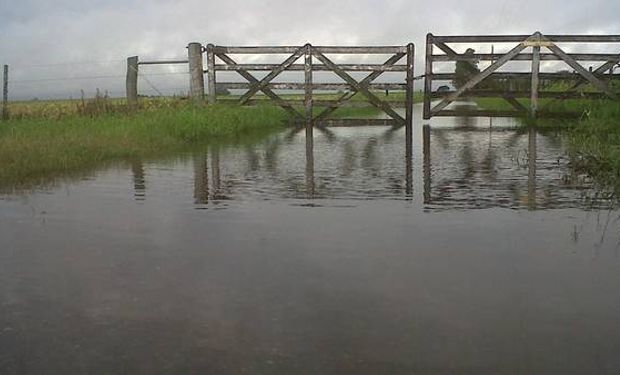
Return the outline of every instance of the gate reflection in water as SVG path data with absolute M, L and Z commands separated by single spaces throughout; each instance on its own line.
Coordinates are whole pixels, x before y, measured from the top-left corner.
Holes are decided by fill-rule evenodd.
M 570 172 L 561 136 L 490 126 L 488 120 L 468 119 L 456 124 L 434 119 L 431 127 L 414 127 L 410 138 L 404 128 L 374 127 L 293 129 L 254 145 L 220 146 L 170 160 L 137 160 L 100 172 L 94 177 L 0 201 L 0 373 L 168 374 L 172 373 L 257 374 L 524 374 L 586 374 L 617 373 L 620 368 L 619 348 L 620 272 L 618 232 L 612 228 L 619 211 L 589 210 L 589 182 Z
M 428 209 L 458 209 L 498 207 L 532 209 L 583 207 L 593 203 L 586 199 L 592 192 L 588 180 L 572 172 L 565 154 L 562 137 L 555 135 L 540 135 L 536 130 L 474 126 L 463 119 L 463 125 L 448 128 L 424 126 L 416 129 L 408 136 L 405 128 L 380 127 L 338 128 L 313 127 L 292 129 L 258 145 L 241 148 L 213 148 L 194 157 L 194 201 L 200 207 L 213 202 L 242 199 L 246 196 L 257 196 L 267 199 L 400 199 L 420 202 Z M 144 171 L 134 170 L 134 180 L 143 182 L 135 186 L 144 187 Z M 144 200 L 144 190 L 135 194 Z M 543 149 L 538 151 L 539 142 Z

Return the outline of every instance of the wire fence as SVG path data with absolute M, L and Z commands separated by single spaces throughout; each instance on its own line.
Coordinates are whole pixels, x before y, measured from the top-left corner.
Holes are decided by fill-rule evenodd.
M 10 73 L 8 81 L 8 102 L 47 100 L 78 99 L 83 96 L 92 97 L 98 92 L 103 93 L 110 97 L 125 97 L 126 59 L 101 61 L 80 61 L 24 65 L 14 64 L 10 66 Z M 180 96 L 187 95 L 189 73 L 186 66 L 146 66 L 141 68 L 138 76 L 141 83 L 140 96 Z

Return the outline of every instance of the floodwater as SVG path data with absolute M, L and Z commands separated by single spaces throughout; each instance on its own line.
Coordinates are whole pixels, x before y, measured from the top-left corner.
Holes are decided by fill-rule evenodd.
M 508 121 L 436 119 L 425 141 L 421 120 L 414 125 L 412 154 L 406 153 L 405 130 L 377 127 L 315 129 L 312 139 L 291 129 L 251 146 L 212 147 L 201 153 L 160 161 L 134 161 L 95 172 L 92 177 L 0 198 L 0 374 L 578 374 L 620 374 L 620 301 L 619 212 L 597 194 L 589 180 L 571 171 L 561 135 L 512 130 Z

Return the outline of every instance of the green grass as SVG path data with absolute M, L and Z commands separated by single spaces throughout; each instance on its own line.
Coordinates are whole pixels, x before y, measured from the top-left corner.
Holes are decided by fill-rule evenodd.
M 616 197 L 620 197 L 620 102 L 608 100 L 582 100 L 573 99 L 554 102 L 547 108 L 551 111 L 559 113 L 575 113 L 576 117 L 569 119 L 524 119 L 523 126 L 536 126 L 540 131 L 557 130 L 562 130 L 569 141 L 569 153 L 574 169 L 587 174 L 605 191 Z M 490 110 L 512 110 L 509 104 L 500 98 L 477 98 L 476 102 L 479 108 Z M 527 108 L 530 101 L 522 98 L 519 102 Z M 541 99 L 540 107 L 544 107 L 550 101 Z
M 65 116 L 58 120 L 43 118 L 30 118 L 0 122 L 0 186 L 3 190 L 26 187 L 52 180 L 56 177 L 79 175 L 109 162 L 133 158 L 154 158 L 202 147 L 213 142 L 223 142 L 232 143 L 267 134 L 283 127 L 287 116 L 281 109 L 270 106 L 244 107 L 233 107 L 221 105 L 196 108 L 187 105 L 176 109 L 160 108 L 129 114 L 116 113 L 104 114 L 95 117 L 75 115 Z
M 549 99 L 541 99 L 539 102 L 539 109 L 541 110 L 562 113 L 575 113 L 579 116 L 585 111 L 589 110 L 596 102 L 585 100 L 573 99 L 569 99 L 561 101 L 553 101 Z M 476 98 L 475 101 L 479 109 L 486 110 L 515 110 L 512 106 L 502 98 Z M 518 99 L 517 101 L 526 108 L 530 108 L 530 99 Z
M 570 151 L 575 169 L 587 173 L 606 190 L 611 192 L 616 197 L 620 197 L 620 103 L 607 101 L 595 103 L 585 112 L 581 120 L 570 127 L 568 134 L 570 142 Z
M 253 107 L 244 107 L 226 104 L 196 108 L 187 101 L 176 98 L 141 98 L 139 111 L 130 111 L 123 99 L 112 99 L 98 95 L 92 100 L 78 100 L 11 102 L 9 108 L 12 119 L 0 123 L 0 190 L 22 189 L 51 182 L 60 177 L 74 177 L 84 175 L 108 163 L 138 158 L 159 158 L 194 149 L 213 143 L 235 143 L 258 138 L 282 128 L 292 118 L 285 111 L 269 102 Z M 340 108 L 331 115 L 335 118 L 368 118 L 377 116 L 381 111 L 373 107 L 359 108 Z M 337 95 L 319 94 L 317 100 L 334 100 Z M 404 100 L 404 93 L 390 93 L 391 100 Z M 316 108 L 314 113 L 319 113 L 323 108 Z M 354 97 L 352 101 L 360 101 L 360 97 Z M 285 99 L 295 99 L 294 94 Z

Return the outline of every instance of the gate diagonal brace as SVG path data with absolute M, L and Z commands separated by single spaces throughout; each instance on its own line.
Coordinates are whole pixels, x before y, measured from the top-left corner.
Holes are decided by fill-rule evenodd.
M 261 91 L 278 105 L 294 116 L 303 119 L 303 115 L 294 108 L 294 107 L 287 103 L 276 94 L 269 88 L 264 86 L 259 89 Z M 259 86 L 260 81 L 247 71 L 243 69 L 238 69 L 237 71 L 241 76 L 247 80 L 252 84 Z M 224 53 L 217 53 L 216 55 L 224 62 L 229 65 L 238 65 L 235 61 Z
M 401 124 L 406 124 L 406 120 L 392 109 L 390 105 L 382 101 L 368 90 L 368 88 L 360 83 L 339 67 L 323 54 L 316 50 L 313 50 L 313 55 L 330 69 L 344 80 L 356 90 L 366 96 L 369 102 L 376 107 L 381 109 L 392 118 Z
M 261 80 L 255 85 L 250 88 L 240 99 L 240 104 L 246 104 L 249 99 L 259 91 L 260 91 L 267 85 L 275 78 L 297 61 L 301 56 L 305 54 L 306 46 L 301 47 L 281 64 L 270 73 Z
M 570 93 L 574 92 L 588 83 L 588 80 L 582 77 L 580 77 L 578 81 L 572 86 L 563 93 L 566 94 L 549 102 L 542 108 L 548 108 L 554 103 L 560 100 L 566 99 Z M 606 62 L 598 68 L 591 73 L 596 76 L 602 74 L 606 71 L 610 69 L 620 62 L 620 54 L 618 57 L 612 60 Z
M 533 36 L 520 43 L 490 66 L 472 78 L 454 93 L 445 98 L 431 110 L 431 113 L 436 113 L 446 108 L 450 104 L 460 97 L 462 94 L 471 89 L 509 61 L 511 60 L 527 47 L 525 43 L 532 40 L 538 36 L 534 35 Z
M 556 44 L 549 42 L 545 37 L 545 40 L 550 43 L 546 48 L 559 57 L 584 78 L 597 88 L 602 92 L 606 94 L 612 99 L 617 99 L 617 95 L 612 91 L 606 83 L 602 81 L 598 78 L 591 72 L 586 69 L 573 58 L 567 54 L 560 48 Z
M 360 85 L 367 86 L 375 80 L 384 73 L 384 69 L 390 67 L 394 65 L 403 58 L 407 54 L 403 53 L 397 53 L 382 64 L 382 70 L 372 72 L 360 82 Z M 340 105 L 341 105 L 352 99 L 358 90 L 352 89 L 352 91 L 344 94 L 336 100 L 336 104 L 333 106 L 327 108 L 317 115 L 314 120 L 320 120 L 325 118 L 338 109 Z

